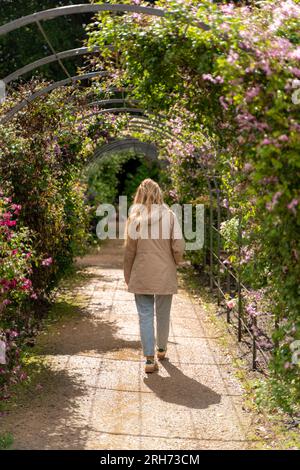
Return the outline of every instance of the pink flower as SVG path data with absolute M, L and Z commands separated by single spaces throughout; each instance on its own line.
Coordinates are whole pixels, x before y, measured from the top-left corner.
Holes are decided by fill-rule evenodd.
M 18 253 L 18 249 L 13 249 L 15 250 L 12 250 L 11 254 L 14 255 L 16 255 Z
M 23 278 L 23 282 L 21 286 L 21 289 L 24 290 L 29 290 L 31 288 L 32 284 L 31 280 L 29 279 Z
M 227 301 L 226 306 L 227 304 L 227 308 L 231 309 L 230 310 L 234 308 L 235 306 L 235 302 L 232 298 L 231 300 Z
M 289 139 L 287 135 L 284 134 L 278 137 L 279 142 L 280 141 L 283 142 L 287 142 Z
M 247 164 L 246 162 L 243 168 L 243 170 L 247 173 L 251 172 L 253 169 L 253 165 L 251 163 L 247 162 Z
M 17 280 L 15 279 L 13 279 L 9 281 L 9 284 L 10 288 L 15 288 L 17 285 Z
M 228 106 L 223 96 L 222 95 L 219 99 L 219 101 L 222 107 L 226 110 L 228 110 Z
M 12 213 L 8 212 L 2 214 L 2 218 L 5 220 L 7 220 L 11 219 L 12 215 Z
M 272 71 L 270 67 L 269 62 L 268 60 L 262 60 L 260 64 L 261 68 L 266 74 L 268 76 L 270 76 L 272 73 Z
M 232 15 L 234 12 L 234 7 L 233 3 L 229 3 L 231 4 L 221 5 L 220 4 L 220 8 L 225 15 Z
M 203 74 L 202 76 L 203 80 L 206 80 L 211 82 L 215 84 L 218 83 L 223 83 L 224 81 L 224 79 L 220 76 L 216 76 L 215 78 L 210 74 Z
M 37 294 L 36 293 L 32 293 L 30 297 L 33 299 L 37 299 Z
M 239 54 L 236 52 L 232 50 L 231 49 L 227 57 L 227 59 L 228 63 L 233 64 L 239 59 Z
M 257 312 L 256 305 L 254 303 L 250 303 L 250 304 L 246 306 L 246 310 L 250 317 L 254 317 L 257 316 Z
M 16 225 L 16 221 L 10 220 L 3 220 L 1 221 L 0 222 L 0 226 L 5 226 L 9 227 L 14 226 Z
M 292 66 L 291 71 L 296 77 L 300 78 L 300 69 L 296 67 L 293 67 Z
M 267 203 L 266 206 L 266 207 L 268 211 L 272 211 L 277 203 L 282 194 L 282 191 L 277 191 L 273 196 L 272 201 Z
M 295 50 L 289 53 L 289 56 L 294 59 L 300 60 L 300 47 L 297 47 Z
M 11 207 L 14 212 L 15 215 L 18 216 L 22 207 L 21 205 L 17 204 L 12 204 Z
M 223 199 L 221 205 L 222 203 L 222 206 L 228 209 L 229 209 L 229 203 L 227 199 L 225 199 L 227 198 Z
M 52 264 L 53 260 L 52 257 L 51 257 L 44 259 L 41 264 L 44 266 L 48 266 Z
M 261 143 L 263 145 L 268 145 L 272 143 L 270 139 L 266 138 L 265 137 Z
M 288 209 L 293 212 L 294 215 L 296 215 L 296 213 L 297 213 L 295 208 L 296 208 L 299 203 L 299 200 L 295 198 L 287 205 L 287 207 Z
M 21 210 L 22 206 L 19 204 L 12 204 L 11 206 L 12 210 L 16 211 L 17 209 L 17 211 Z
M 15 338 L 19 336 L 18 332 L 14 330 L 10 331 L 9 335 L 11 339 Z
M 256 86 L 251 88 L 246 92 L 246 100 L 249 101 L 253 99 L 255 97 L 260 93 L 260 86 Z

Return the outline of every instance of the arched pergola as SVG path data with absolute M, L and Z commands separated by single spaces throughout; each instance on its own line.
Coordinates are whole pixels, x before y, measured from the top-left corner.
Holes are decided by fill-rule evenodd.
M 55 62 L 59 64 L 67 78 L 43 87 L 29 95 L 4 114 L 0 120 L 0 124 L 5 124 L 37 99 L 47 95 L 53 91 L 62 87 L 73 85 L 82 81 L 97 79 L 108 76 L 108 72 L 102 70 L 71 76 L 63 63 L 63 59 L 70 59 L 91 54 L 102 53 L 99 47 L 90 48 L 84 47 L 60 51 L 56 51 L 44 31 L 42 22 L 63 16 L 86 13 L 98 13 L 102 11 L 114 13 L 136 13 L 164 18 L 167 12 L 160 8 L 135 5 L 111 4 L 81 4 L 55 8 L 34 13 L 12 21 L 0 27 L 0 36 L 29 25 L 36 24 L 38 29 L 42 34 L 52 54 L 47 57 L 43 57 L 23 66 L 2 78 L 2 83 L 6 86 L 21 78 L 25 74 L 29 73 L 45 65 Z M 239 298 L 238 322 L 239 340 L 241 339 L 242 327 L 248 329 L 242 317 L 241 302 L 241 288 L 245 288 L 238 277 L 228 269 L 220 259 L 220 225 L 221 221 L 220 208 L 220 190 L 216 175 L 208 173 L 203 166 L 203 174 L 206 180 L 210 197 L 209 218 L 209 231 L 208 235 L 209 245 L 205 247 L 209 254 L 210 280 L 211 290 L 216 286 L 219 301 L 221 295 L 225 296 L 220 285 L 220 266 L 227 270 L 228 275 L 235 279 Z M 138 106 L 139 102 L 128 101 L 125 96 L 121 99 L 117 98 L 105 99 L 88 103 L 83 107 L 93 107 L 97 109 L 77 119 L 77 121 L 91 119 L 100 114 L 111 113 L 115 114 L 124 113 L 134 117 L 128 125 L 128 132 L 151 133 L 158 133 L 165 140 L 174 140 L 183 141 L 178 135 L 174 136 L 172 129 L 168 129 L 165 122 L 152 119 L 145 110 Z M 148 142 L 144 142 L 131 136 L 124 138 L 118 139 L 97 149 L 94 157 L 98 158 L 105 153 L 121 149 L 135 149 L 153 158 L 157 158 L 157 146 Z M 190 24 L 204 30 L 210 29 L 209 25 L 195 19 L 186 18 L 187 28 Z M 259 348 L 252 333 L 248 330 L 253 342 L 253 367 L 256 368 L 256 358 L 257 348 Z M 215 252 L 213 240 L 217 236 L 217 251 Z M 114 45 L 107 45 L 104 47 L 112 49 Z M 214 275 L 214 266 L 218 267 Z M 228 321 L 230 321 L 229 312 L 228 313 Z
M 101 76 L 103 72 L 91 72 L 96 75 L 90 75 L 86 74 L 73 77 L 72 78 L 61 61 L 66 58 L 72 58 L 101 51 L 97 46 L 91 49 L 85 47 L 58 52 L 54 48 L 44 31 L 42 26 L 41 21 L 46 21 L 63 16 L 87 13 L 97 13 L 102 11 L 106 11 L 114 13 L 138 13 L 155 16 L 162 18 L 166 15 L 166 11 L 159 8 L 149 7 L 145 7 L 137 5 L 107 4 L 98 5 L 88 4 L 79 4 L 39 11 L 12 21 L 4 25 L 0 26 L 0 36 L 32 24 L 36 24 L 42 33 L 47 44 L 53 52 L 51 56 L 44 57 L 33 62 L 25 65 L 21 68 L 2 78 L 2 81 L 5 86 L 27 73 L 32 71 L 44 65 L 54 62 L 58 62 L 68 78 L 55 83 L 33 94 L 18 104 L 1 119 L 2 124 L 6 122 L 33 100 L 38 97 L 48 93 L 54 89 L 81 80 L 87 79 L 97 75 Z M 209 26 L 200 21 L 194 20 L 192 24 L 205 30 L 209 29 Z M 106 48 L 112 48 L 112 45 L 107 45 Z M 191 22 L 187 18 L 187 23 Z

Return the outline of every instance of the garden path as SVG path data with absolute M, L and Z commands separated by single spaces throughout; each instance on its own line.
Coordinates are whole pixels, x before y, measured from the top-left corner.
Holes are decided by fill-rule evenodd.
M 221 351 L 216 334 L 204 319 L 205 314 L 201 305 L 181 286 L 173 301 L 170 339 L 168 347 L 168 358 L 161 363 L 159 372 L 148 376 L 144 374 L 140 344 L 138 319 L 132 294 L 127 292 L 122 270 L 122 248 L 120 240 L 105 243 L 98 254 L 89 255 L 77 260 L 77 266 L 86 274 L 85 282 L 72 287 L 71 295 L 80 305 L 69 318 L 65 317 L 38 338 L 38 351 L 46 358 L 47 372 L 25 397 L 22 404 L 11 411 L 4 419 L 5 430 L 14 434 L 14 449 L 197 449 L 245 449 L 251 447 L 251 442 L 247 437 L 251 428 L 251 415 L 243 410 L 243 391 L 233 372 L 230 358 Z

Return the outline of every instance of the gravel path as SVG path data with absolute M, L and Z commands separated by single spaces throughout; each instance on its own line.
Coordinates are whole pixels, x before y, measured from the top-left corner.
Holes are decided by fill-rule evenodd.
M 3 418 L 1 428 L 14 434 L 14 449 L 246 449 L 251 445 L 247 437 L 251 424 L 251 416 L 242 409 L 242 388 L 233 374 L 229 356 L 223 356 L 212 328 L 208 328 L 200 305 L 183 289 L 174 297 L 171 318 L 171 332 L 168 348 L 168 359 L 161 363 L 159 372 L 148 377 L 144 374 L 139 335 L 138 319 L 132 293 L 127 293 L 122 270 L 122 249 L 119 241 L 106 243 L 98 255 L 89 255 L 76 262 L 88 276 L 88 282 L 73 289 L 74 298 L 80 294 L 81 304 L 79 312 L 57 324 L 45 335 L 40 336 L 39 347 L 48 364 L 48 370 L 41 379 L 40 389 L 26 394 L 22 402 Z

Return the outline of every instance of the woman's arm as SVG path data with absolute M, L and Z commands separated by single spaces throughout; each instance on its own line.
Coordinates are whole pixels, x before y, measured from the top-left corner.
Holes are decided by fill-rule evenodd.
M 131 271 L 134 261 L 136 255 L 137 243 L 137 239 L 133 239 L 128 236 L 127 241 L 125 247 L 124 257 L 123 268 L 125 281 L 128 286 L 128 284 L 130 279 Z
M 171 235 L 171 247 L 174 259 L 176 264 L 180 264 L 183 260 L 183 257 L 185 249 L 185 242 L 179 222 L 175 213 L 173 213 L 173 221 Z

